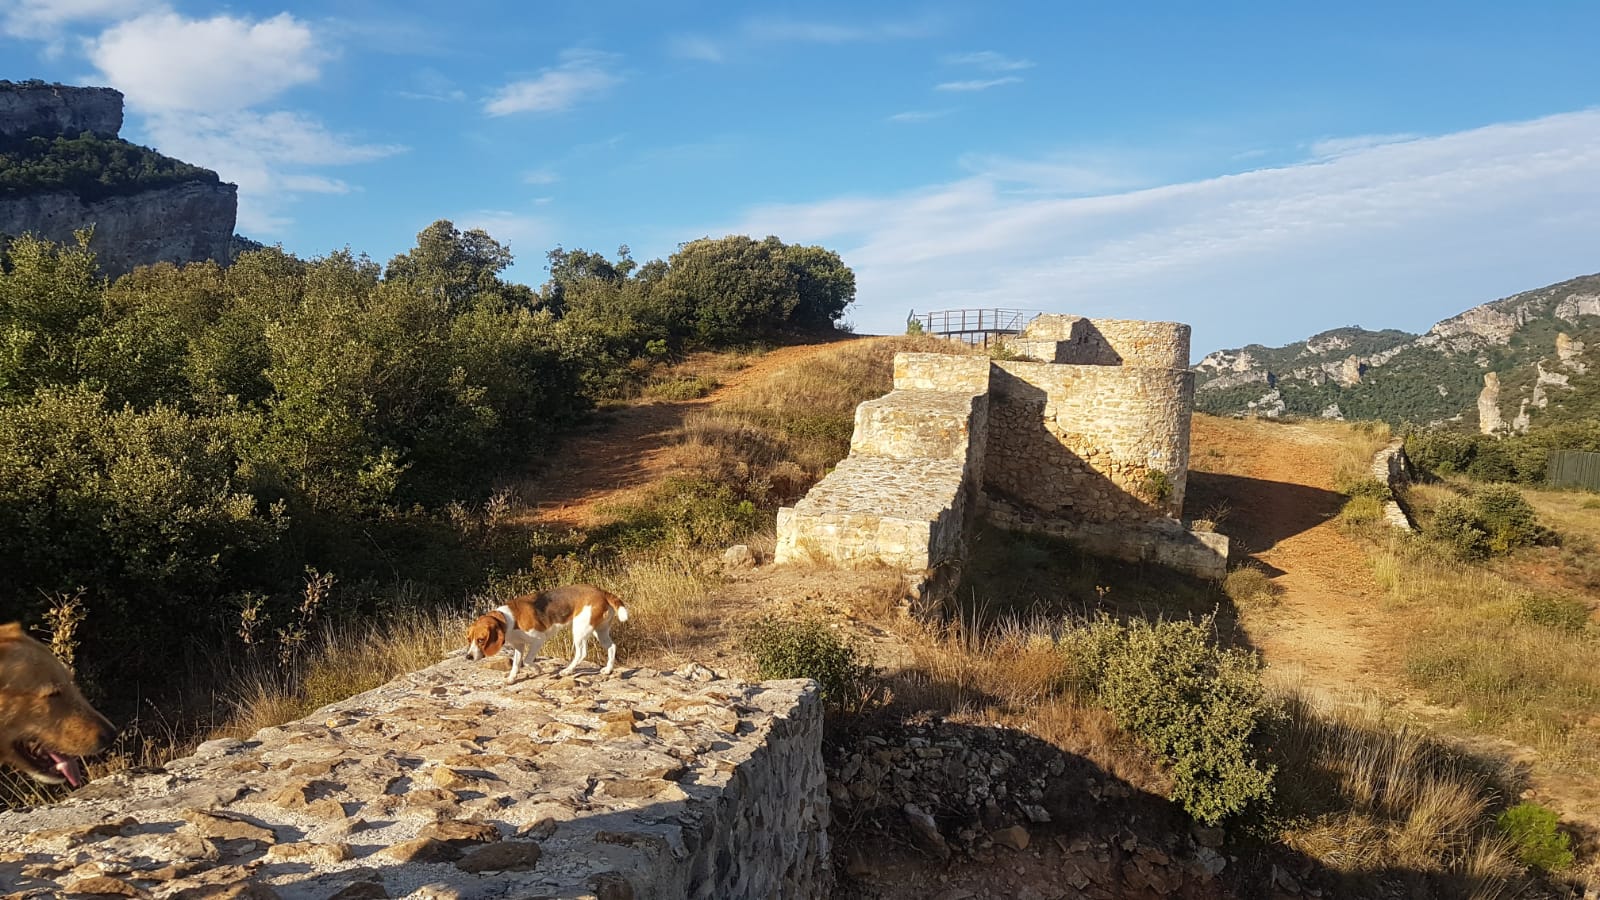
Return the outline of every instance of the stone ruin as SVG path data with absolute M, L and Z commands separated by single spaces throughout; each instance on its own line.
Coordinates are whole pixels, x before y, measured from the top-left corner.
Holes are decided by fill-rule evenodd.
M 821 749 L 823 708 L 812 681 L 778 681 L 755 685 L 724 679 L 697 665 L 674 674 L 628 669 L 609 679 L 530 674 L 508 688 L 502 666 L 474 664 L 459 656 L 245 740 L 214 740 L 162 768 L 105 776 L 50 807 L 0 813 L 0 895 L 27 900 L 83 895 L 170 898 L 451 898 L 579 898 L 609 900 L 827 897 L 832 883 L 827 832 L 829 803 Z
M 914 572 L 959 570 L 970 529 L 980 519 L 1005 529 L 1059 536 L 1101 556 L 1156 563 L 1207 578 L 1224 576 L 1229 544 L 1222 534 L 1190 532 L 1180 521 L 1187 478 L 1194 381 L 1188 364 L 1190 329 L 1184 324 L 1044 315 L 1005 343 L 1018 359 L 933 353 L 900 353 L 895 358 L 893 391 L 858 406 L 849 456 L 798 502 L 778 512 L 777 561 L 886 565 Z

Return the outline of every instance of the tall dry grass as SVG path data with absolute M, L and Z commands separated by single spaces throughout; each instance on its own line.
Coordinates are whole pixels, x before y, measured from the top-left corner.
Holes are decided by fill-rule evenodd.
M 1511 895 L 1523 886 L 1522 869 L 1510 844 L 1495 828 L 1494 812 L 1505 806 L 1510 774 L 1482 760 L 1471 759 L 1406 723 L 1393 721 L 1375 704 L 1333 704 L 1296 686 L 1279 694 L 1285 714 L 1273 747 L 1279 763 L 1277 833 L 1283 843 L 1314 858 L 1344 878 L 1356 894 L 1390 874 L 1418 875 L 1450 896 L 1488 899 Z

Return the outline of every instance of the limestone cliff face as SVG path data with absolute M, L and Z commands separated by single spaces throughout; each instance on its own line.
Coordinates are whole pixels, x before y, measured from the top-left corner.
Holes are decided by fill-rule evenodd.
M 91 248 L 96 251 L 102 273 L 113 278 L 138 266 L 164 262 L 183 263 L 210 259 L 227 263 L 237 210 L 236 185 L 190 182 L 87 203 L 72 193 L 52 193 L 0 199 L 0 234 L 19 235 L 27 232 L 57 242 L 71 242 L 75 231 L 93 226 Z
M 103 137 L 114 137 L 119 133 L 123 118 L 123 94 L 111 88 L 75 87 L 37 82 L 15 84 L 0 82 L 0 135 L 8 136 L 41 134 L 75 136 L 87 131 Z
M 103 274 L 114 278 L 142 265 L 169 262 L 177 264 L 206 260 L 229 263 L 237 210 L 237 186 L 214 181 L 214 173 L 205 172 L 205 178 L 160 184 L 91 200 L 70 190 L 44 190 L 34 193 L 0 191 L 0 247 L 8 237 L 30 234 L 59 243 L 72 241 L 77 230 L 93 228 L 92 244 Z M 123 121 L 123 94 L 110 88 L 71 87 L 40 82 L 14 83 L 0 80 L 0 137 L 61 135 L 74 138 L 87 131 L 106 139 L 115 139 Z

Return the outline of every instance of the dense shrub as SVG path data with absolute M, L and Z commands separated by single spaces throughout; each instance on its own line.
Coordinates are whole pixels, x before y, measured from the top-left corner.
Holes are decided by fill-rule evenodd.
M 102 138 L 86 132 L 76 137 L 56 136 L 30 136 L 0 139 L 0 196 L 16 196 L 55 191 L 71 192 L 89 201 L 185 182 L 219 183 L 215 172 L 165 156 L 151 149 L 116 138 Z
M 50 595 L 81 593 L 88 617 L 85 669 L 134 693 L 142 675 L 162 676 L 171 660 L 127 648 L 171 645 L 194 632 L 272 634 L 298 609 L 309 576 L 317 586 L 319 615 L 439 597 L 480 587 L 495 569 L 527 565 L 526 551 L 461 526 L 488 497 L 492 479 L 541 451 L 595 402 L 676 352 L 694 329 L 672 321 L 664 285 L 670 266 L 558 250 L 544 294 L 501 279 L 511 253 L 488 235 L 440 221 L 419 233 L 416 246 L 384 266 L 347 250 L 304 261 L 275 248 L 249 249 L 232 264 L 144 267 L 107 285 L 83 236 L 68 247 L 20 236 L 0 256 L 0 618 L 38 625 Z M 713 252 L 671 296 L 692 314 L 746 306 L 774 313 L 717 320 L 716 341 L 738 341 L 835 318 L 853 295 L 853 278 L 832 253 L 767 240 L 759 246 L 784 294 L 763 297 L 762 280 Z M 672 481 L 630 513 L 611 535 L 615 543 L 723 544 L 755 527 L 764 488 L 753 474 L 746 485 L 695 478 Z
M 1216 646 L 1212 620 L 1119 623 L 1103 617 L 1084 629 L 1070 632 L 1063 644 L 1099 699 L 1112 711 L 1120 726 L 1137 735 L 1169 764 L 1174 781 L 1173 796 L 1197 820 L 1213 824 L 1270 797 L 1276 767 L 1263 763 L 1255 741 L 1274 714 L 1261 683 L 1259 659 L 1246 651 Z
M 1550 451 L 1571 450 L 1600 452 L 1600 419 L 1540 425 L 1526 434 L 1501 436 L 1473 434 L 1436 428 L 1412 431 L 1406 438 L 1406 452 L 1413 463 L 1425 471 L 1440 476 L 1463 474 L 1480 481 L 1538 484 L 1545 480 Z
M 1497 825 L 1512 843 L 1518 856 L 1525 865 L 1546 872 L 1558 872 L 1570 867 L 1575 862 L 1568 835 L 1558 829 L 1558 818 L 1555 812 L 1535 802 L 1525 801 L 1506 810 L 1497 818 Z
M 751 629 L 748 647 L 762 679 L 810 678 L 818 683 L 824 700 L 836 704 L 857 698 L 861 692 L 860 682 L 870 671 L 861 661 L 855 648 L 819 619 L 782 620 L 769 618 L 759 622 Z
M 1545 531 L 1538 525 L 1535 511 L 1516 488 L 1508 485 L 1490 485 L 1474 489 L 1467 496 L 1448 499 L 1436 507 L 1424 532 L 1447 548 L 1460 559 L 1481 559 L 1510 552 L 1518 548 L 1532 545 L 1543 537 Z

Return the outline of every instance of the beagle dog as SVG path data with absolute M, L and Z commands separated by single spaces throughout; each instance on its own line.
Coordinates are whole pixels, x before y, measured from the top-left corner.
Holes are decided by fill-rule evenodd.
M 512 664 L 506 683 L 514 683 L 525 658 L 534 656 L 559 627 L 572 627 L 574 658 L 559 674 L 569 675 L 587 656 L 589 638 L 594 636 L 607 653 L 607 662 L 599 674 L 608 675 L 615 669 L 616 649 L 610 635 L 612 623 L 628 621 L 629 611 L 620 598 L 593 585 L 577 584 L 558 587 L 538 593 L 516 597 L 491 612 L 477 618 L 468 629 L 468 658 L 474 660 L 494 655 L 507 647 L 512 655 Z

